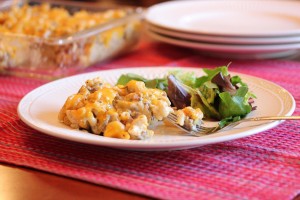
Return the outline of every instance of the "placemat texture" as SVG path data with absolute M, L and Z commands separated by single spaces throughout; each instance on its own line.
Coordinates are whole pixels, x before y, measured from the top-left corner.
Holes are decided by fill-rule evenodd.
M 281 199 L 291 199 L 300 193 L 300 121 L 287 121 L 275 128 L 246 138 L 187 150 L 159 152 L 148 152 L 128 151 L 83 144 L 55 138 L 44 134 L 30 128 L 21 121 L 17 114 L 17 104 L 26 93 L 46 82 L 24 78 L 0 76 L 0 162 L 8 163 L 32 168 L 60 175 L 137 193 L 160 199 Z M 116 59 L 88 69 L 84 72 L 117 68 L 147 66 L 170 66 L 205 67 L 210 68 L 230 63 L 230 71 L 243 73 L 267 79 L 287 89 L 294 97 L 296 101 L 296 109 L 294 115 L 300 115 L 300 62 L 272 60 L 256 61 L 217 59 L 199 56 L 194 51 L 156 43 L 142 43 L 138 49 Z

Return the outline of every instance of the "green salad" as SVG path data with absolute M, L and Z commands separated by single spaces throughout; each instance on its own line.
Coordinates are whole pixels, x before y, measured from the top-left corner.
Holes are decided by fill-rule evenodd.
M 221 126 L 225 125 L 231 122 L 237 121 L 244 117 L 257 107 L 252 106 L 254 97 L 256 98 L 254 94 L 250 92 L 247 84 L 243 82 L 239 76 L 231 76 L 228 71 L 228 66 L 222 66 L 212 69 L 201 69 L 204 71 L 205 75 L 197 77 L 194 72 L 185 72 L 181 70 L 175 70 L 171 71 L 164 78 L 148 79 L 136 74 L 124 74 L 119 77 L 117 84 L 124 85 L 131 80 L 143 81 L 148 88 L 157 88 L 166 91 L 171 102 L 172 102 L 173 106 L 179 109 L 183 108 L 187 106 L 191 106 L 194 108 L 200 108 L 202 111 L 206 120 L 219 120 Z

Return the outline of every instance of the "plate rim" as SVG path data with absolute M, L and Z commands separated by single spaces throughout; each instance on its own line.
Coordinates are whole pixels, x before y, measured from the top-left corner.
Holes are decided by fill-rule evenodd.
M 71 80 L 80 77 L 91 77 L 92 75 L 101 74 L 101 72 L 120 71 L 130 71 L 142 68 L 152 69 L 154 66 L 148 66 L 144 67 L 138 67 L 115 69 L 109 69 L 101 71 L 91 72 L 76 75 L 60 79 L 44 84 L 28 93 L 21 99 L 18 105 L 17 110 L 18 115 L 23 122 L 32 128 L 45 134 L 50 135 L 54 137 L 82 143 L 115 148 L 122 149 L 134 150 L 147 151 L 155 151 L 176 150 L 196 147 L 215 143 L 224 142 L 249 136 L 265 131 L 274 127 L 278 125 L 284 121 L 277 121 L 263 125 L 263 128 L 260 126 L 243 132 L 243 134 L 240 133 L 227 135 L 219 137 L 205 138 L 206 142 L 200 143 L 199 145 L 199 140 L 189 140 L 187 145 L 185 140 L 184 142 L 180 141 L 165 143 L 151 143 L 147 140 L 126 140 L 113 138 L 109 138 L 88 133 L 89 134 L 88 138 L 84 137 L 85 133 L 78 135 L 81 137 L 69 137 L 69 135 L 54 132 L 51 130 L 35 125 L 34 120 L 25 117 L 30 113 L 24 113 L 23 108 L 29 109 L 30 106 L 26 104 L 31 97 L 33 95 L 39 91 L 43 91 L 43 89 L 63 82 L 67 79 Z M 232 72 L 230 73 L 235 74 L 265 82 L 280 89 L 290 98 L 292 105 L 288 112 L 284 115 L 292 115 L 296 107 L 295 99 L 287 90 L 277 84 L 267 80 L 257 77 L 240 73 Z M 200 70 L 201 68 L 194 67 L 164 66 L 155 66 L 156 69 L 162 68 L 165 70 L 173 70 L 177 68 L 184 70 Z M 71 135 L 74 133 L 79 133 L 78 130 L 73 129 L 66 127 L 70 131 Z M 205 136 L 200 138 L 207 137 Z

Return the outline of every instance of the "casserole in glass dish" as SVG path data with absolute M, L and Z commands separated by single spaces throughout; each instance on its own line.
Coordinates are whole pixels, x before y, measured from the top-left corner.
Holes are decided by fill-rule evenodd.
M 127 51 L 138 42 L 141 31 L 140 29 L 143 12 L 143 8 L 128 7 L 104 8 L 96 4 L 74 2 L 37 0 L 19 1 L 4 1 L 0 3 L 0 73 L 21 76 L 26 76 L 45 79 L 54 79 L 73 74 L 87 67 L 100 62 Z

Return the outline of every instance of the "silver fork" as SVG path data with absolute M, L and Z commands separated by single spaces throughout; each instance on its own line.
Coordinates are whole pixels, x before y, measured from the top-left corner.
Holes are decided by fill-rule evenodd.
M 262 121 L 266 121 L 285 120 L 300 120 L 300 116 L 269 116 L 261 117 L 245 118 L 241 120 L 234 122 L 230 123 L 227 125 L 223 127 L 222 127 L 218 124 L 217 126 L 209 127 L 201 125 L 196 125 L 195 130 L 189 130 L 185 127 L 184 126 L 180 126 L 177 122 L 177 116 L 173 113 L 172 113 L 168 115 L 167 120 L 177 127 L 184 131 L 185 132 L 190 134 L 194 136 L 201 136 L 209 134 L 215 133 L 226 128 L 227 129 L 233 128 L 234 127 L 240 124 L 245 122 Z

